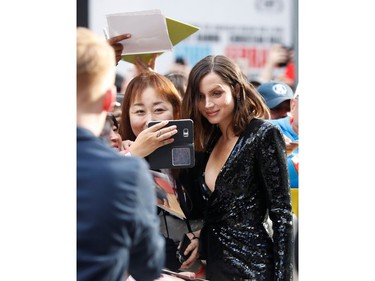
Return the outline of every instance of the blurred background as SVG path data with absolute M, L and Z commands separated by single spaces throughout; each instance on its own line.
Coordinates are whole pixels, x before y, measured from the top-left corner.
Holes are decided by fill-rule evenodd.
M 99 35 L 104 37 L 103 28 L 107 27 L 106 15 L 108 14 L 146 10 L 159 9 L 164 16 L 199 27 L 199 31 L 177 44 L 172 51 L 167 51 L 157 59 L 156 70 L 163 74 L 168 72 L 173 64 L 180 62 L 185 63 L 189 69 L 199 60 L 209 54 L 223 54 L 235 60 L 241 67 L 250 80 L 256 80 L 266 61 L 271 45 L 278 43 L 294 50 L 296 84 L 298 80 L 298 0 L 218 0 L 214 1 L 202 0 L 191 0 L 187 1 L 177 0 L 77 0 L 77 26 L 86 26 Z M 125 77 L 132 76 L 133 65 L 122 60 L 117 67 L 118 73 Z

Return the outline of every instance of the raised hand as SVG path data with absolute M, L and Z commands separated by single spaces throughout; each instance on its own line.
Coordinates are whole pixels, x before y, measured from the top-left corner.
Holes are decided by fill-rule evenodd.
M 131 36 L 131 34 L 127 33 L 128 34 L 124 34 L 120 35 L 107 39 L 107 41 L 113 48 L 115 52 L 116 60 L 116 66 L 121 59 L 121 55 L 123 50 L 123 45 L 120 43 L 119 42 L 130 38 Z

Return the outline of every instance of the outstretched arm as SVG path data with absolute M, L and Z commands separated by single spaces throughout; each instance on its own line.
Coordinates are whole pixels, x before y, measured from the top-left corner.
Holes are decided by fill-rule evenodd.
M 271 48 L 269 52 L 267 60 L 259 75 L 259 81 L 262 83 L 268 82 L 270 80 L 274 79 L 274 70 L 276 69 L 278 64 L 286 61 L 288 57 L 288 51 L 280 44 L 276 44 L 271 47 Z

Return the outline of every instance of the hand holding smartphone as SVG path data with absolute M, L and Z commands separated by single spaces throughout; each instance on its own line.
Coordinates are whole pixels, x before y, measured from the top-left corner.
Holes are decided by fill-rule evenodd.
M 147 157 L 149 164 L 151 169 L 178 168 L 186 168 L 193 167 L 195 164 L 194 139 L 193 122 L 191 119 L 182 119 L 178 120 L 169 120 L 168 126 L 176 125 L 177 129 L 177 133 L 173 137 L 174 141 L 173 142 L 158 148 Z M 161 121 L 152 121 L 148 123 L 148 127 L 150 127 L 160 122 Z

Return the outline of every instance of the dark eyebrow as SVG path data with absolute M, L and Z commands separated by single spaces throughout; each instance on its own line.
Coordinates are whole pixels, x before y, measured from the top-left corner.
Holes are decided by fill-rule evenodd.
M 154 106 L 165 103 L 167 102 L 163 101 L 159 101 L 154 103 L 151 105 Z M 144 106 L 144 104 L 142 103 L 134 103 L 133 106 Z
M 223 89 L 218 85 L 216 86 L 207 93 L 210 94 L 215 91 L 219 88 L 221 90 Z M 199 91 L 199 95 L 205 95 L 203 93 Z
M 223 90 L 223 88 L 219 85 L 216 86 L 208 92 L 211 93 L 219 89 L 219 90 Z

